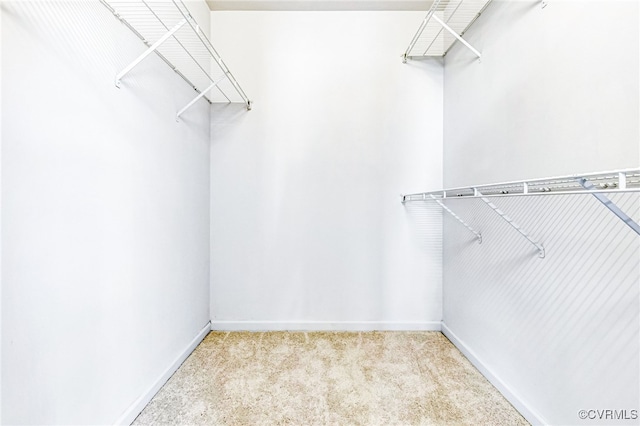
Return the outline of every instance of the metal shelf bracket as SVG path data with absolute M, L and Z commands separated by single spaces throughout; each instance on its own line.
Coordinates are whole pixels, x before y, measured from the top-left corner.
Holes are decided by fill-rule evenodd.
M 434 13 L 431 17 L 466 47 L 472 51 L 480 60 L 482 54 L 459 35 L 459 34 L 443 21 Z
M 429 199 L 434 201 L 447 212 L 452 216 L 466 228 L 474 234 L 480 245 L 482 242 L 482 234 L 474 229 L 454 212 L 448 207 L 438 198 L 433 195 L 434 194 L 429 194 Z M 402 195 L 400 196 L 402 197 L 401 201 L 404 205 L 406 201 L 415 201 L 415 199 L 411 200 L 408 200 L 406 196 Z M 426 194 L 422 194 L 423 201 L 427 200 Z M 443 193 L 442 199 L 446 198 L 446 193 Z
M 149 55 L 154 52 L 168 39 L 184 25 L 188 22 L 184 19 L 172 28 L 152 45 L 129 65 L 116 75 L 115 79 L 115 83 L 116 87 L 120 87 L 122 77 L 130 71 Z
M 432 199 L 459 222 L 471 232 L 475 235 L 480 245 L 482 242 L 482 237 L 481 233 L 475 230 L 454 212 L 448 207 L 439 199 L 432 194 L 428 195 Z
M 455 43 L 459 42 L 472 51 L 477 58 L 481 58 L 481 53 L 463 38 L 469 28 L 482 13 L 491 0 L 434 0 L 430 8 L 404 53 L 403 58 L 404 64 L 408 58 L 414 60 L 433 57 L 444 57 Z M 451 38 L 448 33 L 452 34 Z
M 501 210 L 492 202 L 487 198 L 482 196 L 482 194 L 474 187 L 474 196 L 480 197 L 483 202 L 484 202 L 510 225 L 528 241 L 535 246 L 539 253 L 540 258 L 545 258 L 545 250 L 542 244 L 538 243 L 529 236 L 527 232 L 523 230 L 523 229 Z
M 612 201 L 605 195 L 601 193 L 592 193 L 592 195 L 634 231 L 640 236 L 640 225 L 636 222 L 623 211 Z M 583 177 L 580 177 L 576 179 L 580 185 L 587 190 L 597 190 L 596 186 L 587 179 Z M 626 173 L 619 173 L 617 186 L 621 189 L 626 189 Z
M 204 90 L 184 107 L 176 113 L 176 121 L 178 121 L 181 115 L 201 98 L 208 92 L 215 87 L 221 82 L 227 78 L 227 76 L 226 75 L 214 82 Z

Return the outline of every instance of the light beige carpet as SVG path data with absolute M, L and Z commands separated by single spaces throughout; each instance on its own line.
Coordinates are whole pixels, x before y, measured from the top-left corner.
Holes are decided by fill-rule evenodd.
M 156 424 L 269 425 L 273 424 L 314 425 L 519 425 L 528 423 L 440 332 L 375 332 L 357 333 L 335 332 L 274 332 L 260 333 L 238 332 L 211 332 L 147 406 L 133 424 Z

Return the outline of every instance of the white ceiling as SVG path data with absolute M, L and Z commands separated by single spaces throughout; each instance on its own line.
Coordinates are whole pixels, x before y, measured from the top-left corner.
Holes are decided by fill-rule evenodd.
M 432 0 L 205 0 L 211 10 L 267 10 L 290 11 L 307 11 L 311 10 L 315 11 L 356 10 L 395 10 L 428 11 L 432 3 Z

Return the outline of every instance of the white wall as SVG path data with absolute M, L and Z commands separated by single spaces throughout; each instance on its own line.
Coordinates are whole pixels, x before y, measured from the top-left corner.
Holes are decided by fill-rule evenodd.
M 639 47 L 637 2 L 622 0 L 603 1 L 551 0 L 543 10 L 538 0 L 495 1 L 474 25 L 466 37 L 482 50 L 483 58 L 479 61 L 463 47 L 457 46 L 445 58 L 445 142 L 444 157 L 445 185 L 451 187 L 480 183 L 486 183 L 639 166 L 639 113 L 638 53 Z
M 203 101 L 194 106 L 179 124 L 174 119 L 175 111 L 190 100 L 194 92 L 154 54 L 124 78 L 121 90 L 113 85 L 114 75 L 144 50 L 142 43 L 99 2 L 66 2 L 2 2 L 2 381 L 2 421 L 7 424 L 111 424 L 119 420 L 127 421 L 126 414 L 180 355 L 208 321 L 209 106 Z
M 596 409 L 638 410 L 640 375 L 640 238 L 591 196 L 499 199 L 495 203 L 546 247 L 547 257 L 539 260 L 536 250 L 479 200 L 451 200 L 449 206 L 483 233 L 483 244 L 476 244 L 467 230 L 448 217 L 444 222 L 444 322 L 451 336 L 459 341 L 531 420 L 557 424 L 637 424 L 637 421 L 580 420 L 577 411 Z M 630 1 L 550 1 L 544 10 L 537 1 L 493 2 L 465 36 L 484 55 L 479 63 L 462 45 L 452 49 L 445 62 L 444 179 L 447 187 L 632 167 L 640 165 L 639 86 L 639 5 Z M 637 194 L 612 198 L 636 220 L 640 222 L 640 203 Z
M 405 208 L 399 201 L 399 193 L 441 186 L 442 128 L 442 64 L 417 62 L 403 65 L 400 56 L 424 16 L 424 12 L 212 12 L 212 40 L 255 104 L 249 114 L 234 106 L 212 110 L 211 188 L 211 312 L 214 328 L 279 329 L 439 328 L 441 316 L 441 212 L 433 207 L 413 206 Z
M 1 189 L 0 192 L 0 382 L 2 382 L 2 339 L 2 320 L 3 316 L 2 309 L 2 286 L 3 288 L 2 279 L 2 243 L 1 245 L 2 237 L 2 200 Z M 2 133 L 2 102 L 0 101 L 0 190 L 2 187 Z M 0 100 L 2 99 L 2 45 L 0 42 Z M 2 386 L 0 383 L 0 424 L 3 424 L 2 418 Z M 0 34 L 2 34 L 3 9 L 0 6 Z

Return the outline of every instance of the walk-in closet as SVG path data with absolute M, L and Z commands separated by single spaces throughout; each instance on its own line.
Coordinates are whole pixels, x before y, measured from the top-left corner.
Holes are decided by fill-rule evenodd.
M 640 3 L 627 0 L 0 0 L 0 424 L 5 425 L 637 425 L 640 421 Z

